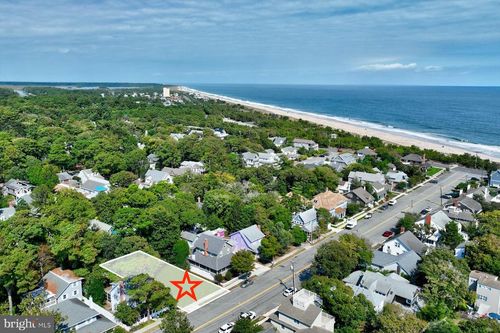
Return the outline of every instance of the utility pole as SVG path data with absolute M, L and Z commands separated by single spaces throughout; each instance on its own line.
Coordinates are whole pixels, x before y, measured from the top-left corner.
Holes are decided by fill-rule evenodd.
M 290 269 L 292 270 L 292 279 L 293 293 L 295 293 L 295 273 L 294 264 L 292 260 L 291 265 Z
M 441 207 L 443 206 L 443 188 L 441 184 L 440 186 L 440 193 Z

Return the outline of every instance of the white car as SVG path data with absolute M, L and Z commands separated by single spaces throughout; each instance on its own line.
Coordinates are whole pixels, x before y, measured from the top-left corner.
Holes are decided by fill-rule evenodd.
M 397 200 L 395 199 L 390 200 L 388 203 L 390 206 L 393 206 L 397 204 Z
M 352 229 L 357 226 L 357 220 L 353 219 L 349 219 L 347 222 L 346 226 L 344 227 L 347 229 Z
M 218 333 L 230 333 L 233 329 L 235 325 L 235 323 L 234 322 L 230 322 L 225 324 L 220 327 Z
M 256 313 L 253 311 L 250 311 L 246 312 L 241 312 L 240 315 L 240 319 L 244 319 L 247 318 L 252 320 L 256 318 Z
M 286 288 L 283 292 L 283 296 L 288 297 L 295 293 L 296 291 L 297 293 L 297 288 L 293 288 L 289 287 L 290 288 Z
M 366 219 L 370 219 L 373 215 L 371 213 L 367 213 L 364 217 Z

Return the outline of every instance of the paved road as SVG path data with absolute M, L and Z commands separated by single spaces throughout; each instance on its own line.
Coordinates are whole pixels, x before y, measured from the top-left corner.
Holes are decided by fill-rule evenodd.
M 255 283 L 247 288 L 235 288 L 228 294 L 192 313 L 188 316 L 197 333 L 215 333 L 220 326 L 227 322 L 236 320 L 240 312 L 250 310 L 254 311 L 259 315 L 266 313 L 279 305 L 286 298 L 281 295 L 285 285 L 292 286 L 290 264 L 293 259 L 296 271 L 304 270 L 309 266 L 316 252 L 316 248 L 321 244 L 329 240 L 337 238 L 341 234 L 351 232 L 365 238 L 374 245 L 384 241 L 383 232 L 394 228 L 399 218 L 403 216 L 405 211 L 418 212 L 429 206 L 435 208 L 441 204 L 440 193 L 447 193 L 458 183 L 473 175 L 470 170 L 457 168 L 440 176 L 438 184 L 427 183 L 414 191 L 400 198 L 395 206 L 383 211 L 376 211 L 371 219 L 361 220 L 357 227 L 350 231 L 344 230 L 302 252 L 255 279 Z M 300 277 L 297 273 L 296 284 L 300 284 Z

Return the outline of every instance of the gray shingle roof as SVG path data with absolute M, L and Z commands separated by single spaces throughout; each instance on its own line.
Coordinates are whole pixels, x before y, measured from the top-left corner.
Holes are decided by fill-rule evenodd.
M 95 321 L 79 329 L 78 328 L 78 333 L 101 333 L 106 332 L 113 328 L 117 326 L 116 324 L 106 318 L 102 317 L 100 317 Z
M 170 175 L 167 172 L 149 169 L 146 173 L 145 176 L 146 177 L 151 177 L 151 181 L 154 183 L 159 183 L 157 182 L 163 181 L 169 178 Z
M 362 201 L 363 201 L 363 203 L 367 204 L 374 201 L 375 200 L 373 196 L 363 188 L 361 187 L 360 187 L 353 190 L 352 193 Z
M 423 159 L 421 155 L 411 153 L 403 157 L 402 160 L 419 163 L 423 162 Z
M 60 312 L 67 319 L 63 322 L 70 328 L 71 328 L 78 324 L 95 317 L 99 314 L 94 310 L 85 305 L 83 302 L 75 298 L 73 298 L 58 303 L 49 307 L 50 310 Z
M 239 231 L 242 234 L 252 243 L 257 241 L 265 237 L 265 236 L 262 232 L 257 226 L 258 225 L 253 225 Z
M 468 197 L 464 197 L 464 198 L 460 200 L 460 204 L 466 207 L 472 211 L 472 212 L 477 213 L 481 211 L 482 209 L 482 207 L 480 203 L 473 199 Z
M 185 240 L 190 242 L 194 242 L 197 238 L 197 235 L 193 233 L 185 231 L 182 231 L 181 234 L 181 238 Z
M 425 244 L 420 241 L 411 231 L 407 231 L 403 233 L 394 238 L 394 240 L 399 240 L 403 245 L 417 253 L 417 254 L 421 256 L 425 253 L 427 249 Z
M 322 310 L 318 306 L 312 305 L 308 306 L 305 311 L 301 309 L 294 307 L 290 301 L 291 300 L 287 300 L 281 304 L 277 311 L 287 316 L 295 319 L 308 326 L 311 326 L 321 312 Z
M 96 219 L 93 219 L 89 221 L 89 228 L 91 229 L 95 229 L 107 232 L 109 232 L 112 230 L 112 226 L 106 223 L 100 221 Z

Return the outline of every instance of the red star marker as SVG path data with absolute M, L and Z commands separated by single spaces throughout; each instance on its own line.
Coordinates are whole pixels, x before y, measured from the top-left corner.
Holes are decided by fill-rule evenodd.
M 194 281 L 190 280 L 190 277 L 188 271 L 186 270 L 184 274 L 183 279 L 179 281 L 170 281 L 171 283 L 179 289 L 176 299 L 178 301 L 186 295 L 190 297 L 194 300 L 197 301 L 196 295 L 194 289 L 202 283 L 204 281 Z

